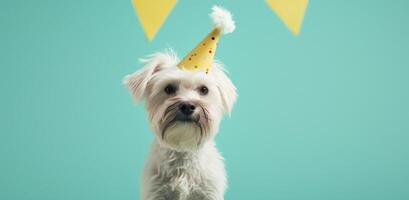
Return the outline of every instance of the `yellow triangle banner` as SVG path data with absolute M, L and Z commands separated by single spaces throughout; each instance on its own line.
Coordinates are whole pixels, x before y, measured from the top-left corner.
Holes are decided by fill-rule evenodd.
M 307 5 L 308 5 L 308 0 L 266 0 L 267 3 L 278 16 L 281 20 L 294 35 L 298 35 L 300 32 L 301 26 Z
M 176 4 L 177 0 L 132 0 L 133 6 L 138 17 L 144 32 L 149 41 L 153 41 L 152 40 Z

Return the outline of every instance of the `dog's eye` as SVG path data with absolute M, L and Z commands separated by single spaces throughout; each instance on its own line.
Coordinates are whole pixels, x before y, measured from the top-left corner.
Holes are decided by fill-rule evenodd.
M 168 85 L 164 88 L 165 93 L 169 94 L 167 95 L 174 94 L 176 91 L 176 87 L 174 85 L 170 84 Z
M 207 87 L 205 86 L 201 86 L 200 88 L 200 92 L 202 95 L 206 95 L 209 91 Z

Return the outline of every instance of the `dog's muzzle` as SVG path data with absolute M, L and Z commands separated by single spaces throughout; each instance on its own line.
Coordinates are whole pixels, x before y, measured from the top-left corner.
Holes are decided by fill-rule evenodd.
M 176 123 L 176 122 L 193 123 L 199 127 L 201 135 L 205 134 L 209 131 L 209 127 L 211 120 L 209 117 L 209 113 L 205 107 L 199 103 L 190 101 L 176 101 L 167 108 L 164 114 L 162 122 L 162 139 L 165 135 L 165 133 L 168 128 Z

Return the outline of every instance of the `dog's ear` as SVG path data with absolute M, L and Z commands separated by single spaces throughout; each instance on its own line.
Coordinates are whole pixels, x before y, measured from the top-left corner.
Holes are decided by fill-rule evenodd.
M 175 62 L 175 57 L 171 53 L 157 53 L 150 56 L 146 59 L 141 59 L 141 62 L 144 63 L 144 67 L 138 70 L 132 74 L 126 75 L 123 80 L 123 84 L 127 85 L 135 101 L 137 102 L 141 101 L 144 97 L 146 88 L 149 82 L 153 75 L 163 69 L 163 68 L 168 66 Z
M 223 105 L 223 111 L 228 114 L 230 114 L 234 104 L 237 98 L 237 95 L 236 88 L 232 82 L 227 76 L 225 73 L 226 72 L 223 66 L 220 62 L 216 61 L 215 61 L 211 70 L 211 72 L 216 79 L 217 83 L 217 85 L 221 98 Z

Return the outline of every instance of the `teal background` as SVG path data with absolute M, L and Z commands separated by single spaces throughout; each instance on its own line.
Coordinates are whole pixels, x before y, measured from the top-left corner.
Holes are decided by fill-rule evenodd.
M 230 184 L 226 194 L 226 200 L 269 199 L 292 200 L 409 200 L 409 22 L 409 1 L 402 0 L 310 1 L 300 36 L 295 38 L 279 20 L 264 1 L 180 1 L 152 42 L 147 42 L 130 2 L 97 0 L 81 1 L 0 1 L 0 75 L 0 200 L 40 199 L 44 200 L 139 199 L 139 176 L 149 145 L 153 138 L 148 128 L 143 106 L 133 104 L 127 90 L 121 83 L 122 76 L 139 69 L 138 58 L 172 46 L 182 57 L 211 30 L 207 15 L 215 2 L 228 8 L 235 14 L 238 30 L 222 39 L 216 56 L 227 65 L 231 77 L 238 89 L 239 97 L 231 118 L 224 120 L 217 139 L 218 147 L 225 157 Z

